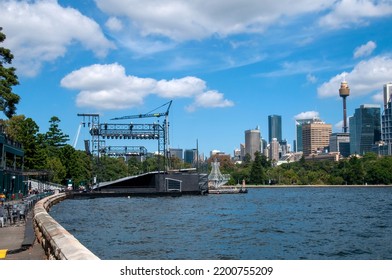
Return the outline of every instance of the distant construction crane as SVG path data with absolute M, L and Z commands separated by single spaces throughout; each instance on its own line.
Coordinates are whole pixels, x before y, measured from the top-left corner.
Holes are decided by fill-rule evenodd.
M 78 142 L 79 137 L 82 125 L 83 125 L 82 121 L 79 125 L 76 136 L 75 137 L 73 145 L 73 149 L 74 147 L 75 149 Z
M 118 120 L 131 119 L 146 118 L 150 118 L 154 117 L 158 118 L 164 116 L 165 118 L 162 128 L 164 133 L 164 135 L 163 139 L 159 139 L 163 141 L 162 145 L 164 153 L 164 157 L 167 158 L 167 154 L 169 151 L 169 129 L 168 118 L 169 112 L 172 102 L 172 100 L 154 109 L 147 113 L 143 114 L 139 114 L 131 115 L 120 117 L 113 118 L 110 120 Z M 167 109 L 163 112 L 155 112 L 159 109 L 165 107 Z
M 167 117 L 169 115 L 169 111 L 172 103 L 172 101 L 170 101 L 166 103 L 149 112 L 144 114 L 131 115 L 120 117 L 110 119 L 112 120 L 116 120 L 131 119 L 142 118 L 159 117 L 163 116 Z M 165 112 L 156 113 L 155 111 L 165 106 L 166 106 L 167 106 L 167 108 Z

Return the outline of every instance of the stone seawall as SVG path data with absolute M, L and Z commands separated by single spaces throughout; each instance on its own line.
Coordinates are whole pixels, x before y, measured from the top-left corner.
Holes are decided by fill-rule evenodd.
M 47 211 L 55 204 L 67 198 L 67 194 L 63 193 L 52 195 L 41 200 L 36 203 L 34 209 L 33 225 L 38 242 L 41 244 L 49 260 L 98 260 L 100 259 L 84 246 L 72 235 L 66 230 L 49 215 Z

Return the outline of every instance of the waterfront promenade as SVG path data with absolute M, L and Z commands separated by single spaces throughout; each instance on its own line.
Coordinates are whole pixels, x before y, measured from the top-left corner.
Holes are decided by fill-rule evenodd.
M 25 221 L 23 220 L 17 220 L 13 225 L 7 220 L 6 227 L 0 228 L 0 250 L 6 249 L 7 251 L 5 258 L 0 260 L 45 260 L 47 259 L 44 251 L 41 245 L 37 241 L 33 228 L 32 219 L 33 211 L 29 211 Z

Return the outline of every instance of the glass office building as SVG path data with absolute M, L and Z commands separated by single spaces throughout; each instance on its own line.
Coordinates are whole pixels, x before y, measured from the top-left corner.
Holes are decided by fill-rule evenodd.
M 268 121 L 269 139 L 269 143 L 273 142 L 272 141 L 272 139 L 276 138 L 279 143 L 282 141 L 282 120 L 280 115 L 271 115 L 269 116 L 268 117 Z
M 363 155 L 368 152 L 371 152 L 373 145 L 377 142 L 381 140 L 381 129 L 380 106 L 378 105 L 366 104 L 361 106 L 355 110 L 354 116 L 349 118 L 350 136 L 350 150 L 351 154 L 356 154 Z

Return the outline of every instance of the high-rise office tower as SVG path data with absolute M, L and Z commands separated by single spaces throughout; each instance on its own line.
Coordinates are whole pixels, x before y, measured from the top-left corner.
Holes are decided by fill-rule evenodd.
M 363 155 L 367 152 L 372 151 L 372 146 L 377 142 L 381 140 L 381 132 L 380 109 L 380 105 L 365 104 L 360 106 L 360 108 L 355 109 L 354 116 L 349 118 L 350 132 L 350 150 L 351 154 L 356 154 Z
M 279 143 L 282 141 L 282 123 L 281 116 L 279 115 L 272 115 L 268 116 L 268 122 L 269 138 L 269 143 L 271 143 L 272 139 L 275 138 L 276 138 Z
M 270 141 L 269 158 L 273 164 L 276 164 L 279 160 L 279 143 L 276 138 L 273 138 L 271 142 Z
M 255 156 L 254 155 L 256 151 L 261 151 L 261 134 L 259 128 L 257 127 L 256 129 L 252 130 L 246 130 L 245 133 L 245 154 L 249 154 L 250 155 L 252 160 L 254 160 Z
M 195 164 L 197 161 L 197 157 L 198 157 L 197 153 L 197 149 L 186 149 L 184 152 L 184 160 L 186 163 Z
M 294 149 L 297 152 L 302 152 L 303 150 L 302 130 L 303 125 L 315 122 L 321 122 L 321 119 L 314 117 L 315 118 L 301 119 L 297 119 L 296 122 L 296 145 Z
M 241 157 L 240 157 L 242 161 L 245 157 L 246 153 L 245 144 L 241 143 L 240 145 L 240 149 Z
M 392 104 L 391 100 L 392 96 L 392 83 L 388 83 L 383 86 L 384 103 L 384 109 L 382 115 L 382 140 L 384 141 L 385 145 L 391 146 L 392 144 Z M 392 153 L 388 153 L 389 155 Z M 391 150 L 390 147 L 389 150 Z
M 324 151 L 329 145 L 329 139 L 332 132 L 332 124 L 326 124 L 323 122 L 313 122 L 309 123 L 303 124 L 302 129 L 302 133 L 303 155 L 308 156 L 312 154 L 316 154 Z
M 347 122 L 346 103 L 346 99 L 349 95 L 350 94 L 350 90 L 346 81 L 342 81 L 344 82 L 341 82 L 341 86 L 339 90 L 339 94 L 341 98 L 342 96 L 343 102 L 343 133 L 347 133 Z
M 176 157 L 182 161 L 183 161 L 183 149 L 177 148 L 171 148 L 170 147 L 169 152 L 170 157 Z
M 338 152 L 344 157 L 348 157 L 350 154 L 350 138 L 349 133 L 339 132 L 337 133 L 332 133 L 330 137 L 330 142 L 329 147 L 330 147 L 329 151 L 332 152 Z

